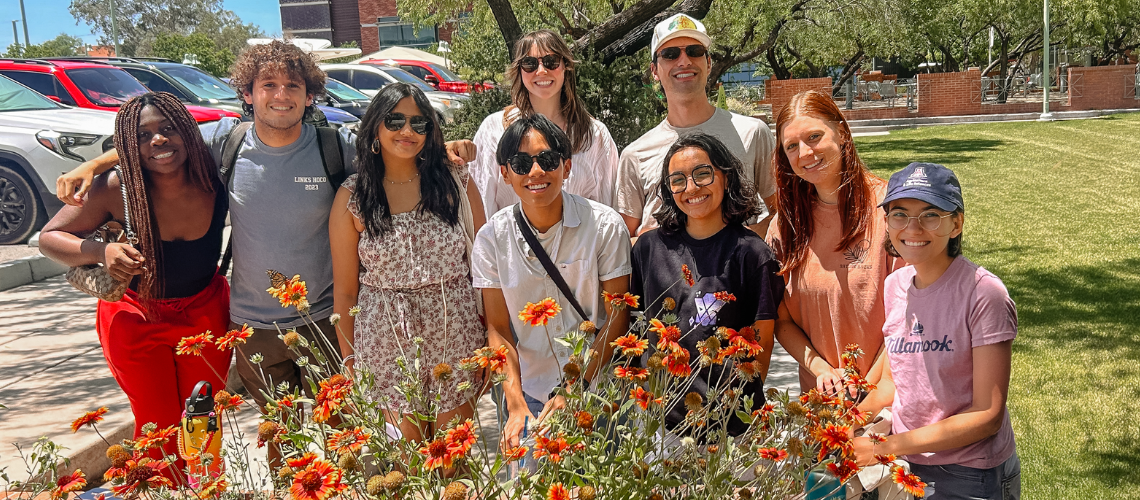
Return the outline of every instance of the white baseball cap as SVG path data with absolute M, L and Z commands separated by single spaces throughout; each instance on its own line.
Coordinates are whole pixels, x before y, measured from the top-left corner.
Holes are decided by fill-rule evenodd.
M 681 13 L 668 18 L 655 26 L 651 44 L 651 53 L 656 54 L 660 46 L 670 40 L 680 37 L 690 37 L 696 39 L 707 48 L 711 45 L 711 39 L 707 34 L 703 23 L 685 14 Z

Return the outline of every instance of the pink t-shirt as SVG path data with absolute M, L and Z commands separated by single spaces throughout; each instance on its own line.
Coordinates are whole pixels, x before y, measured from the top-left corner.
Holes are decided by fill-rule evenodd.
M 973 348 L 1014 339 L 1017 332 L 1016 308 L 1001 279 L 963 257 L 958 257 L 935 283 L 921 290 L 913 286 L 914 266 L 906 266 L 891 274 L 885 282 L 885 321 L 883 329 L 890 366 L 896 389 L 892 410 L 894 435 L 929 425 L 966 410 L 973 404 Z M 1013 454 L 1015 445 L 1008 409 L 1004 409 L 1001 428 L 995 435 L 961 448 L 906 456 L 906 460 L 923 465 L 955 464 L 982 469 L 992 468 L 1002 463 Z

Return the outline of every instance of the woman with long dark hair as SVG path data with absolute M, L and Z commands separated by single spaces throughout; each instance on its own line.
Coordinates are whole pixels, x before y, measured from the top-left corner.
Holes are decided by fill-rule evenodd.
M 504 182 L 495 157 L 498 144 L 506 128 L 520 117 L 541 114 L 559 126 L 570 137 L 573 169 L 564 186 L 565 191 L 612 207 L 618 157 L 618 150 L 606 126 L 592 117 L 576 93 L 576 62 L 568 46 L 558 34 L 549 30 L 538 30 L 525 35 L 516 42 L 513 50 L 514 58 L 505 71 L 509 79 L 512 104 L 502 111 L 491 114 L 483 121 L 474 138 L 478 156 L 468 167 L 481 195 L 487 218 L 499 210 L 520 201 L 512 188 Z
M 662 207 L 654 214 L 660 226 L 641 235 L 632 249 L 631 293 L 642 296 L 648 318 L 662 318 L 667 312 L 676 315 L 681 336 L 673 350 L 688 350 L 679 357 L 691 360 L 697 372 L 691 390 L 705 396 L 734 386 L 755 399 L 755 406 L 764 406 L 763 382 L 767 374 L 773 343 L 773 330 L 784 287 L 774 254 L 765 241 L 744 224 L 761 211 L 751 183 L 744 180 L 743 165 L 717 137 L 700 132 L 683 135 L 671 146 L 664 158 L 660 180 Z M 694 430 L 682 428 L 686 412 L 684 405 L 674 401 L 666 420 L 671 430 L 687 434 Z M 726 348 L 739 350 L 740 356 L 721 355 L 718 347 L 709 348 L 708 338 L 720 335 Z M 748 426 L 734 417 L 722 423 L 730 434 L 739 435 Z M 660 347 L 654 334 L 650 343 Z M 675 309 L 664 306 L 668 301 Z
M 113 278 L 131 284 L 120 302 L 98 302 L 96 327 L 110 371 L 130 400 L 135 419 L 135 437 L 146 423 L 153 422 L 161 429 L 178 423 L 187 397 L 198 381 L 209 381 L 216 391 L 224 386 L 232 353 L 208 343 L 200 356 L 175 354 L 180 339 L 204 333 L 225 334 L 229 321 L 229 287 L 218 267 L 228 200 L 209 151 L 192 116 L 178 99 L 165 91 L 137 96 L 123 105 L 117 114 L 114 139 L 120 167 L 97 177 L 82 206 L 65 206 L 44 228 L 39 242 L 43 254 L 70 267 L 101 263 Z M 108 221 L 128 221 L 138 240 L 135 247 L 128 243 L 97 243 L 82 239 Z M 164 453 L 175 454 L 174 440 L 164 446 Z M 124 214 L 123 191 L 130 211 Z
M 479 198 L 464 169 L 448 162 L 442 134 L 429 101 L 420 90 L 405 83 L 385 86 L 373 100 L 360 125 L 355 160 L 358 173 L 346 179 L 333 204 L 329 225 L 334 275 L 334 312 L 341 315 L 339 338 L 346 365 L 365 369 L 375 376 L 371 394 L 383 406 L 389 423 L 399 426 L 404 436 L 415 441 L 434 434 L 435 426 L 410 417 L 413 412 L 425 413 L 424 401 L 438 401 L 436 423 L 441 426 L 457 415 L 464 419 L 472 416 L 471 394 L 455 390 L 456 384 L 469 379 L 469 373 L 458 369 L 458 362 L 486 343 L 486 335 L 476 309 L 476 298 L 470 276 L 470 248 L 474 234 L 485 220 Z M 418 349 L 417 387 L 406 387 L 407 374 L 398 366 L 397 357 L 403 357 L 408 367 L 415 366 Z M 433 376 L 433 370 L 443 362 L 454 368 L 452 378 Z M 348 310 L 359 305 L 360 313 L 353 318 Z M 408 397 L 407 391 L 418 391 L 418 397 Z
M 815 388 L 829 393 L 842 389 L 840 355 L 848 344 L 857 344 L 868 354 L 859 359 L 859 373 L 874 384 L 881 375 L 882 326 L 884 321 L 882 285 L 888 274 L 905 263 L 882 250 L 886 229 L 875 208 L 883 197 L 886 182 L 870 173 L 856 153 L 849 126 L 830 95 L 813 90 L 797 94 L 776 116 L 776 149 L 773 164 L 777 185 L 777 217 L 769 228 L 768 239 L 782 265 L 781 273 L 787 285 L 775 336 L 783 346 L 800 364 L 800 384 L 803 391 Z

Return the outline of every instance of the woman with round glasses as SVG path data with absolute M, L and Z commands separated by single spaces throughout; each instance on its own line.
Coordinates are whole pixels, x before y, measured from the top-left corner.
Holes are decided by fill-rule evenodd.
M 780 272 L 787 285 L 775 333 L 782 346 L 800 363 L 800 389 L 833 392 L 842 389 L 840 355 L 848 344 L 858 344 L 866 354 L 858 360 L 858 372 L 874 384 L 881 376 L 881 360 L 883 313 L 882 285 L 888 274 L 905 263 L 888 255 L 882 247 L 886 232 L 882 218 L 876 216 L 876 207 L 884 195 L 885 182 L 871 174 L 857 155 L 847 122 L 829 94 L 810 90 L 796 95 L 776 116 L 776 152 L 772 163 L 777 185 L 777 216 L 768 230 L 768 239 L 783 266 Z
M 591 116 L 584 103 L 576 94 L 575 62 L 568 46 L 558 34 L 549 30 L 539 30 L 523 36 L 514 46 L 515 58 L 506 70 L 511 82 L 512 104 L 502 111 L 494 113 L 484 119 L 473 140 L 477 148 L 477 157 L 469 166 L 472 177 L 479 189 L 487 219 L 498 211 L 519 201 L 512 188 L 505 184 L 495 157 L 499 142 L 506 128 L 520 117 L 541 114 L 559 126 L 570 138 L 574 169 L 564 185 L 565 191 L 612 207 L 618 157 L 618 150 L 606 126 Z
M 763 382 L 767 375 L 773 343 L 773 331 L 784 289 L 775 255 L 763 239 L 743 224 L 760 211 L 752 184 L 743 180 L 743 165 L 718 138 L 702 133 L 691 133 L 681 136 L 665 154 L 661 176 L 662 207 L 654 214 L 660 226 L 641 235 L 633 247 L 631 292 L 642 297 L 647 318 L 661 318 L 668 312 L 676 315 L 682 334 L 678 348 L 687 350 L 695 370 L 699 368 L 691 390 L 703 395 L 734 385 L 755 399 L 754 407 L 764 405 Z M 688 434 L 694 429 L 684 428 L 685 406 L 674 405 L 665 419 L 671 431 Z M 737 435 L 748 427 L 735 417 L 724 422 L 730 434 Z M 719 335 L 725 351 L 705 341 Z M 718 428 L 711 424 L 706 431 L 715 432 Z M 655 335 L 650 345 L 658 345 Z
M 421 90 L 406 84 L 394 84 L 384 87 L 373 100 L 362 121 L 356 143 L 357 173 L 348 177 L 335 198 L 329 224 L 334 276 L 334 312 L 340 314 L 340 346 L 347 367 L 361 366 L 376 378 L 370 393 L 382 406 L 389 424 L 398 425 L 406 439 L 418 440 L 432 436 L 436 429 L 458 415 L 464 419 L 472 417 L 471 393 L 456 390 L 456 384 L 470 380 L 468 372 L 456 369 L 446 383 L 432 378 L 432 370 L 442 362 L 457 368 L 459 361 L 486 343 L 486 335 L 477 313 L 476 298 L 470 277 L 470 248 L 474 234 L 484 221 L 481 204 L 465 170 L 448 162 L 441 132 L 430 103 Z M 407 373 L 397 365 L 397 357 L 403 357 L 420 382 L 407 388 Z M 422 422 L 410 417 L 413 412 L 436 416 L 435 422 Z M 354 318 L 348 311 L 355 305 L 361 309 Z
M 965 206 L 959 181 L 951 170 L 939 164 L 913 163 L 892 176 L 883 203 L 888 229 L 887 252 L 903 258 L 910 264 L 888 276 L 884 288 L 886 318 L 883 329 L 889 366 L 878 386 L 860 407 L 874 413 L 890 405 L 892 414 L 892 434 L 877 442 L 865 437 L 854 439 L 854 453 L 861 465 L 877 463 L 875 455 L 898 455 L 910 462 L 911 471 L 929 486 L 926 497 L 934 500 L 975 498 L 1012 499 L 1020 498 L 1020 465 L 1007 406 L 1013 340 L 1017 333 L 1017 309 L 1000 278 L 960 255 Z

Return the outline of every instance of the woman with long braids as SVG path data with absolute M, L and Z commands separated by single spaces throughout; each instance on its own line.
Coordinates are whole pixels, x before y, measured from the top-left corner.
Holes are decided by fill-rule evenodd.
M 618 151 L 607 127 L 592 117 L 576 93 L 575 61 L 569 48 L 558 34 L 549 30 L 538 30 L 525 35 L 516 42 L 513 50 L 514 58 L 506 72 L 511 81 L 512 104 L 502 111 L 494 113 L 484 119 L 473 140 L 477 149 L 476 159 L 470 163 L 469 170 L 482 196 L 482 202 L 488 219 L 499 210 L 519 202 L 519 198 L 503 179 L 496 158 L 498 144 L 506 128 L 520 117 L 541 114 L 559 126 L 570 137 L 573 168 L 563 187 L 564 191 L 613 207 Z
M 381 406 L 389 423 L 399 427 L 405 438 L 415 441 L 430 437 L 456 415 L 465 420 L 473 415 L 472 392 L 455 390 L 458 383 L 472 381 L 468 372 L 458 369 L 459 361 L 486 343 L 486 334 L 477 313 L 476 298 L 469 272 L 472 239 L 484 220 L 479 197 L 465 170 L 448 161 L 442 134 L 429 101 L 419 89 L 406 84 L 390 84 L 378 92 L 362 120 L 356 142 L 356 174 L 349 176 L 338 192 L 329 218 L 334 284 L 334 312 L 340 314 L 340 348 L 347 366 L 372 373 L 375 382 L 369 393 Z M 411 415 L 435 411 L 435 422 L 420 422 Z M 408 374 L 398 364 L 400 356 L 419 382 L 408 386 Z M 348 311 L 355 305 L 361 309 L 354 318 Z
M 161 91 L 135 97 L 123 105 L 117 115 L 114 140 L 120 155 L 119 168 L 98 176 L 81 206 L 66 206 L 43 228 L 39 247 L 45 255 L 68 266 L 102 264 L 113 278 L 131 285 L 121 300 L 116 302 L 98 301 L 96 327 L 110 371 L 129 399 L 135 419 L 135 437 L 149 421 L 162 429 L 179 423 L 185 400 L 199 381 L 209 381 L 216 391 L 224 386 L 232 350 L 220 350 L 209 342 L 199 356 L 175 354 L 180 339 L 205 333 L 225 334 L 229 320 L 229 287 L 218 266 L 228 202 L 209 151 L 192 116 L 175 96 Z M 137 243 L 96 243 L 82 238 L 109 221 L 126 222 L 122 192 L 126 193 L 130 224 L 137 236 Z M 172 439 L 162 450 L 167 454 L 176 454 L 176 444 Z
M 776 339 L 800 364 L 800 390 L 818 389 L 827 393 L 842 390 L 840 356 L 848 344 L 858 344 L 867 354 L 859 359 L 859 373 L 875 384 L 881 375 L 884 313 L 883 282 L 890 273 L 906 263 L 887 254 L 882 245 L 887 231 L 877 208 L 884 195 L 886 183 L 869 172 L 857 154 L 848 124 L 829 94 L 809 90 L 796 95 L 776 116 L 776 149 L 773 165 L 777 186 L 777 216 L 768 230 L 768 240 L 782 265 L 781 272 L 787 284 L 775 330 Z

